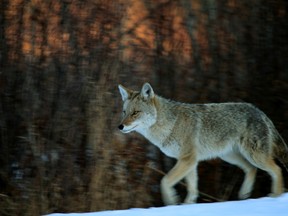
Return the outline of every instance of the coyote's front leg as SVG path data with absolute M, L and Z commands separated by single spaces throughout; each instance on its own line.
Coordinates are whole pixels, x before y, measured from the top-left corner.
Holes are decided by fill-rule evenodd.
M 195 165 L 191 172 L 187 175 L 185 179 L 187 184 L 187 188 L 188 192 L 184 202 L 185 203 L 187 204 L 194 203 L 197 201 L 198 195 L 198 179 L 197 166 Z
M 166 205 L 173 205 L 178 203 L 179 201 L 177 197 L 175 189 L 173 188 L 178 182 L 189 174 L 195 167 L 196 161 L 194 155 L 187 155 L 183 157 L 182 157 L 178 160 L 176 164 L 170 172 L 162 179 L 161 184 L 161 191 L 163 200 Z
M 176 191 L 171 184 L 167 179 L 168 178 L 164 177 L 161 182 L 161 189 L 162 199 L 165 205 L 174 205 L 179 203 L 180 201 L 179 197 L 178 196 Z

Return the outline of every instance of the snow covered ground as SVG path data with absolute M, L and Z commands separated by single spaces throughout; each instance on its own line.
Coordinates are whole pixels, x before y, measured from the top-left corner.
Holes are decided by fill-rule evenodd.
M 106 211 L 91 213 L 82 213 L 60 214 L 52 214 L 48 216 L 52 216 L 115 216 L 160 216 L 158 215 L 172 216 L 235 216 L 288 216 L 288 192 L 280 197 L 276 198 L 270 198 L 268 197 L 256 199 L 252 199 L 240 201 L 232 201 L 204 204 L 198 204 L 184 205 L 161 207 L 157 208 L 141 209 L 118 210 L 110 211 Z

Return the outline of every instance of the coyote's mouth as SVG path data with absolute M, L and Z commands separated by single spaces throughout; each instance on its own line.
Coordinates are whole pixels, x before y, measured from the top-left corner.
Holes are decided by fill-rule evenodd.
M 138 126 L 139 125 L 136 125 L 130 129 L 124 130 L 126 129 L 120 130 L 124 133 L 128 133 L 132 131 L 132 130 Z

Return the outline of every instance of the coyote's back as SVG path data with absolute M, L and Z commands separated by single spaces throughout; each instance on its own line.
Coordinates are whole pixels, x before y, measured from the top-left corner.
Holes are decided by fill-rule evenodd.
M 145 83 L 140 92 L 129 90 L 119 84 L 119 88 L 123 102 L 123 118 L 119 128 L 123 133 L 135 131 L 141 134 L 151 142 L 162 150 L 165 154 L 178 160 L 174 168 L 162 179 L 161 188 L 163 199 L 166 204 L 173 204 L 177 203 L 176 193 L 172 187 L 183 178 L 187 181 L 188 193 L 184 203 L 191 203 L 195 202 L 198 196 L 197 181 L 198 181 L 197 170 L 197 165 L 199 161 L 219 157 L 225 161 L 238 166 L 244 171 L 245 175 L 243 184 L 239 192 L 239 197 L 243 199 L 248 197 L 251 193 L 255 179 L 257 168 L 267 171 L 272 177 L 272 195 L 277 196 L 283 193 L 283 181 L 281 170 L 274 161 L 275 156 L 279 155 L 282 162 L 286 165 L 287 159 L 287 147 L 284 141 L 277 131 L 271 120 L 261 111 L 252 105 L 247 103 L 192 104 L 185 104 L 165 99 L 155 94 L 150 84 Z

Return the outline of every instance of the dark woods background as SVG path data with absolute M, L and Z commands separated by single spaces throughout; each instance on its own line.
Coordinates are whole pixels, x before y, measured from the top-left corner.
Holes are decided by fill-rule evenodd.
M 162 205 L 158 186 L 163 173 L 170 169 L 174 161 L 167 158 L 143 138 L 135 134 L 123 135 L 117 131 L 122 105 L 117 87 L 118 83 L 138 90 L 145 81 L 151 82 L 157 94 L 180 101 L 193 103 L 239 101 L 251 102 L 261 108 L 272 119 L 284 138 L 288 141 L 288 14 L 286 0 L 245 0 L 241 1 L 231 0 L 161 0 L 157 1 L 145 0 L 62 0 L 43 1 L 39 0 L 1 0 L 0 11 L 0 215 L 36 215 L 54 212 L 73 212 L 158 206 Z M 198 202 L 211 202 L 235 199 L 243 177 L 242 171 L 221 161 L 203 162 L 199 167 L 200 179 L 200 191 L 211 196 L 201 195 Z M 253 197 L 265 196 L 270 190 L 270 179 L 266 173 L 259 171 Z M 185 196 L 185 186 L 180 185 L 176 188 Z

